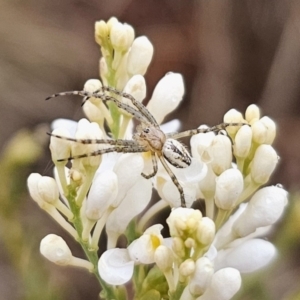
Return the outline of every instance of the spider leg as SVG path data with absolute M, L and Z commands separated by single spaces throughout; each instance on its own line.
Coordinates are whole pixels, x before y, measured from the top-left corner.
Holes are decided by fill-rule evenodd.
M 216 132 L 225 129 L 230 126 L 241 126 L 246 125 L 251 126 L 247 123 L 244 123 L 240 122 L 238 123 L 222 123 L 218 125 L 206 128 L 201 128 L 189 130 L 178 133 L 171 133 L 167 134 L 167 138 L 179 139 L 181 138 L 190 136 L 195 135 L 199 133 Z
M 179 192 L 181 201 L 181 207 L 186 207 L 185 196 L 184 198 L 184 193 L 183 189 L 178 180 L 170 168 L 167 164 L 162 155 L 160 155 L 158 156 L 162 164 L 167 172 L 171 178 L 174 184 L 177 188 Z
M 144 152 L 149 151 L 142 147 L 138 147 L 126 146 L 124 147 L 114 147 L 103 149 L 102 149 L 88 153 L 74 156 L 72 156 L 68 158 L 59 159 L 57 160 L 58 162 L 63 161 L 69 161 L 75 159 L 84 158 L 94 156 L 102 155 L 108 153 L 114 152 L 121 153 L 133 153 Z
M 132 95 L 119 91 L 116 89 L 111 87 L 103 86 L 101 90 L 111 92 L 119 96 L 129 99 L 132 103 L 141 113 L 152 125 L 158 128 L 159 126 L 159 125 L 153 116 L 143 104 L 135 99 Z
M 110 101 L 115 102 L 116 106 L 130 114 L 139 121 L 146 124 L 150 125 L 150 122 L 141 112 L 126 104 L 121 102 L 115 98 L 104 94 L 100 94 L 99 92 L 89 93 L 91 92 L 81 91 L 69 91 L 67 92 L 63 92 L 54 94 L 46 98 L 46 100 L 57 97 L 61 96 L 76 95 L 87 97 L 85 101 L 92 97 L 102 99 L 102 101 L 107 102 L 105 101 Z
M 145 178 L 148 179 L 154 177 L 156 175 L 158 170 L 156 157 L 154 152 L 151 152 L 151 156 L 153 168 L 153 172 L 149 174 L 143 174 L 145 173 L 140 174 Z
M 79 139 L 67 137 L 62 136 L 54 134 L 47 132 L 48 135 L 53 137 L 58 138 L 65 140 L 76 142 L 84 144 L 107 144 L 117 146 L 137 146 L 137 145 L 136 141 L 132 140 L 116 139 Z

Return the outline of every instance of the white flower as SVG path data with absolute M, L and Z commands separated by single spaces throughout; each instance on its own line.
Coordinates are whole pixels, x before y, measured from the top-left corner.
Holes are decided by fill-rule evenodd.
M 195 231 L 198 227 L 200 220 L 201 222 L 202 215 L 200 211 L 189 208 L 184 208 L 180 207 L 172 210 L 170 215 L 167 220 L 167 223 L 169 227 L 170 231 L 170 235 L 173 237 L 181 237 L 185 235 L 187 231 L 188 232 L 190 233 Z
M 110 249 L 104 252 L 100 258 L 98 264 L 98 268 L 101 278 L 111 285 L 121 285 L 129 281 L 132 277 L 134 269 L 134 263 L 129 257 L 127 249 L 121 249 L 113 248 L 115 249 Z
M 214 270 L 212 262 L 207 258 L 205 257 L 201 257 L 196 261 L 195 272 L 194 272 L 188 285 L 190 291 L 192 295 L 198 296 L 202 294 L 206 290 L 210 283 L 213 273 L 214 275 Z
M 213 170 L 216 175 L 219 175 L 223 172 L 231 167 L 232 159 L 232 152 L 231 147 L 232 147 L 230 139 L 226 136 L 220 134 L 215 136 L 211 143 L 209 151 L 210 151 L 210 156 L 213 158 L 211 162 L 211 166 Z
M 57 161 L 61 159 L 66 159 L 70 157 L 71 149 L 71 143 L 68 141 L 63 139 L 59 139 L 55 137 L 51 136 L 50 141 L 50 148 L 51 152 L 52 160 L 55 164 L 64 165 L 66 165 L 67 161 L 63 161 L 59 162 Z M 70 133 L 65 129 L 59 128 L 53 130 L 52 134 L 61 136 L 66 137 L 70 137 Z
M 86 216 L 91 220 L 95 220 L 96 221 L 100 219 L 107 209 L 112 204 L 116 197 L 118 193 L 118 182 L 117 175 L 112 171 L 107 170 L 106 172 L 98 173 L 95 177 L 91 188 L 88 196 L 85 211 Z
M 153 55 L 153 50 L 154 52 L 153 46 L 146 36 L 142 36 L 137 38 L 133 41 L 133 42 L 130 50 L 127 62 L 127 70 L 130 75 L 134 75 L 138 74 L 143 75 L 145 74 L 150 63 Z
M 85 260 L 72 256 L 71 251 L 65 241 L 61 237 L 54 234 L 50 234 L 43 238 L 40 244 L 40 251 L 42 255 L 52 262 L 58 265 L 64 266 L 69 265 L 85 268 L 91 271 L 93 270 L 93 264 Z
M 81 119 L 77 125 L 77 130 L 75 136 L 76 139 L 102 139 L 102 133 L 97 123 L 91 123 L 86 119 Z M 86 154 L 90 154 L 100 149 L 99 144 L 90 144 L 76 143 L 72 143 L 71 146 L 72 152 L 72 156 L 74 156 Z M 101 158 L 100 154 L 95 156 L 89 156 L 84 158 L 80 158 L 80 164 L 81 164 L 87 167 L 92 167 L 96 168 L 100 165 Z
M 123 92 L 127 93 L 134 97 L 137 101 L 141 102 L 145 99 L 146 95 L 146 84 L 145 80 L 143 76 L 138 74 L 131 77 L 125 86 Z M 122 102 L 133 107 L 134 107 L 131 101 L 128 99 L 124 97 L 123 96 Z
M 228 169 L 223 172 L 216 180 L 215 202 L 218 207 L 225 210 L 230 210 L 234 208 L 237 202 L 237 201 L 243 190 L 244 185 L 243 184 L 243 177 L 241 173 L 238 169 Z
M 121 192 L 125 192 L 125 196 L 120 203 L 117 208 L 113 210 L 111 214 L 110 214 L 106 223 L 106 231 L 108 235 L 108 248 L 115 247 L 117 240 L 120 235 L 124 233 L 130 221 L 136 216 L 144 210 L 149 203 L 151 199 L 152 189 L 152 185 L 150 181 L 144 178 L 140 177 L 129 190 L 124 190 Z
M 234 232 L 238 236 L 243 237 L 248 235 L 256 230 L 257 228 L 274 224 L 281 216 L 283 212 L 284 208 L 287 203 L 287 192 L 283 189 L 276 186 L 270 186 L 261 189 L 255 193 L 249 202 L 244 210 L 235 221 L 232 228 Z
M 223 300 L 228 300 L 232 298 L 237 292 L 240 288 L 241 284 L 241 277 L 239 271 L 233 268 L 225 268 L 220 270 L 213 274 L 210 284 L 202 296 L 198 297 L 197 300 L 210 300 L 214 299 Z
M 159 81 L 154 90 L 152 97 L 147 106 L 147 108 L 154 117 L 159 124 L 163 121 L 164 117 L 178 107 L 183 97 L 184 93 L 184 85 L 182 76 L 178 73 L 172 73 L 168 73 Z
M 252 104 L 248 106 L 245 113 L 245 117 L 248 122 L 249 123 L 251 124 L 258 120 L 259 120 L 260 116 L 260 111 L 257 105 L 253 104 Z
M 252 142 L 252 130 L 250 126 L 246 125 L 243 125 L 238 131 L 235 137 L 234 141 L 234 145 L 233 147 L 234 151 L 234 155 L 238 158 L 246 158 L 248 155 L 250 151 Z
M 216 259 L 214 262 L 215 271 L 227 267 L 232 267 L 238 270 L 242 273 L 250 273 L 262 268 L 270 263 L 274 259 L 276 254 L 276 250 L 274 246 L 269 242 L 265 241 L 261 239 L 252 239 L 248 240 L 242 241 L 235 246 L 231 248 L 230 247 L 223 250 L 219 251 Z
M 131 243 L 128 247 L 128 252 L 131 259 L 137 263 L 149 264 L 155 262 L 155 252 L 158 247 L 163 244 L 163 238 L 160 232 L 162 230 L 163 226 L 159 224 L 150 227 L 146 230 L 142 236 Z
M 251 169 L 251 176 L 254 182 L 261 185 L 266 183 L 269 179 L 275 168 L 278 162 L 278 156 L 276 152 L 273 148 L 272 146 L 263 144 L 258 147 L 256 151 L 252 162 Z

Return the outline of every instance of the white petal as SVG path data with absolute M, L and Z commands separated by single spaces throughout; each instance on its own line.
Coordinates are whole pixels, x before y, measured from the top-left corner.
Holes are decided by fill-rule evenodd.
M 257 270 L 269 264 L 274 258 L 276 254 L 276 250 L 274 246 L 270 243 L 264 240 L 260 239 L 250 239 L 252 240 L 247 240 L 238 246 L 224 250 L 219 251 L 217 258 L 215 261 L 215 270 L 221 269 L 225 267 L 232 267 L 238 269 L 242 273 L 249 273 Z
M 287 202 L 287 192 L 283 189 L 276 186 L 270 186 L 261 189 L 255 193 L 249 202 L 246 209 L 244 211 L 234 223 L 233 225 L 233 229 L 237 235 L 243 237 L 249 234 L 254 232 L 257 228 L 274 224 L 281 216 L 283 212 L 285 206 Z
M 42 176 L 39 181 L 38 184 L 38 190 L 39 194 L 43 200 L 50 204 L 53 204 L 58 201 L 59 197 L 59 192 L 58 187 L 54 178 L 46 176 Z
M 151 199 L 152 190 L 152 186 L 151 181 L 144 178 L 140 177 L 140 179 L 136 182 L 132 188 L 126 191 L 126 196 L 117 208 L 113 210 L 108 219 L 106 223 L 106 229 L 108 236 L 108 242 L 109 248 L 114 247 L 118 236 L 122 234 L 126 229 L 128 225 L 131 220 L 145 209 Z
M 214 171 L 216 175 L 219 175 L 227 169 L 231 168 L 232 160 L 232 146 L 231 141 L 228 136 L 222 135 L 220 134 L 215 136 L 213 140 L 209 149 L 210 154 L 213 159 L 211 163 L 213 171 Z
M 93 181 L 87 200 L 85 213 L 88 218 L 95 221 L 101 218 L 105 211 L 111 204 L 117 196 L 118 191 L 118 187 L 117 182 L 118 182 L 116 174 L 112 171 L 109 170 L 96 175 Z
M 116 199 L 114 205 L 116 208 L 124 198 L 131 187 L 141 178 L 141 174 L 144 167 L 144 162 L 142 156 L 138 154 L 123 154 L 118 160 L 115 165 L 113 170 L 116 174 L 118 178 L 118 189 L 119 191 Z
M 143 75 L 145 74 L 148 67 L 151 61 L 153 54 L 153 50 L 154 52 L 153 46 L 147 37 L 143 36 L 137 38 L 133 41 L 129 54 L 128 59 L 127 70 L 130 75 L 140 74 Z
M 243 176 L 239 170 L 231 168 L 224 171 L 216 180 L 215 202 L 218 207 L 226 210 L 230 210 L 234 208 L 238 199 L 242 192 L 244 187 Z
M 124 92 L 129 94 L 134 97 L 136 101 L 142 102 L 146 96 L 146 85 L 145 78 L 141 75 L 134 75 L 134 76 L 130 78 L 125 87 L 123 91 Z M 134 106 L 130 100 L 124 97 L 123 96 L 122 102 L 131 106 Z
M 55 120 L 51 123 L 51 129 L 54 130 L 59 128 L 63 128 L 67 130 L 72 138 L 73 136 L 74 138 L 77 127 L 77 122 L 72 120 L 60 118 Z
M 129 257 L 127 249 L 118 249 L 116 248 L 105 251 L 100 258 L 98 264 L 99 276 L 109 284 L 114 285 L 120 285 L 124 284 L 129 281 L 132 277 L 134 269 L 134 263 Z
M 235 269 L 231 268 L 226 268 L 218 271 L 213 275 L 210 285 L 203 295 L 197 298 L 197 300 L 228 300 L 232 298 L 237 292 L 240 288 L 241 284 L 241 277 L 239 271 Z
M 238 131 L 235 137 L 234 142 L 233 149 L 234 147 L 234 154 L 236 157 L 243 158 L 247 157 L 250 151 L 252 143 L 252 130 L 250 126 L 246 125 L 243 125 Z
M 212 276 L 214 272 L 214 270 L 212 262 L 206 257 L 202 257 L 196 261 L 196 268 L 194 273 L 190 280 L 189 285 L 190 292 L 195 295 L 199 295 L 203 293 L 209 285 Z
M 30 195 L 33 199 L 33 200 L 39 204 L 43 201 L 40 195 L 39 196 L 38 185 L 39 180 L 43 177 L 38 173 L 31 173 L 27 180 L 27 184 Z
M 176 119 L 174 119 L 170 121 L 162 124 L 160 127 L 161 130 L 166 133 L 175 132 L 176 132 L 181 128 L 181 124 L 180 120 Z
M 178 73 L 173 73 L 169 72 L 157 84 L 153 93 L 152 97 L 147 106 L 148 109 L 153 115 L 159 124 L 162 122 L 166 115 L 173 111 L 178 106 L 181 101 L 184 94 L 184 85 L 182 76 Z

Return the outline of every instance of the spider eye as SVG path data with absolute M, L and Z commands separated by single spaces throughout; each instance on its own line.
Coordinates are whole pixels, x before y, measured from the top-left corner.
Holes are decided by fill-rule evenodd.
M 148 128 L 146 128 L 142 131 L 145 133 L 149 133 L 150 131 L 150 129 Z

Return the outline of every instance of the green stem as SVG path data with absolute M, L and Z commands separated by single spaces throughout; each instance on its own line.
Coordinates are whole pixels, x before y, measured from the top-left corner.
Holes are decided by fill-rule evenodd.
M 176 291 L 173 293 L 171 293 L 169 294 L 170 298 L 168 299 L 173 300 L 179 300 L 181 296 L 186 285 L 182 283 L 179 282 L 177 286 Z
M 93 272 L 95 276 L 98 280 L 103 290 L 101 296 L 107 299 L 118 299 L 116 296 L 116 288 L 107 284 L 100 276 L 98 272 L 98 262 L 99 258 L 96 250 L 90 248 L 87 242 L 82 240 L 81 236 L 82 236 L 83 225 L 80 216 L 80 206 L 76 202 L 76 189 L 75 184 L 71 182 L 71 183 L 68 187 L 68 199 L 71 211 L 73 212 L 74 216 L 73 220 L 73 224 L 75 228 L 78 233 L 79 239 L 78 241 L 83 249 L 89 261 L 93 264 L 94 268 L 93 267 Z

